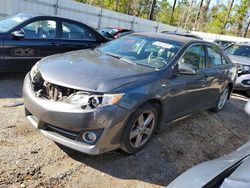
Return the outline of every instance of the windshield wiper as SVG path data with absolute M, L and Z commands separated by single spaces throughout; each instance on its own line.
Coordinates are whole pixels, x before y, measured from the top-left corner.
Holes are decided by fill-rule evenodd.
M 113 57 L 117 59 L 121 59 L 121 57 L 117 55 L 110 53 L 103 53 L 106 55 Z

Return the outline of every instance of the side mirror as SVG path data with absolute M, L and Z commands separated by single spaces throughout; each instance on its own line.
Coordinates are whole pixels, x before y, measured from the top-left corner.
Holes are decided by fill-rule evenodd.
M 111 38 L 114 39 L 114 38 L 110 33 L 106 32 L 102 32 L 102 35 L 107 38 Z
M 22 39 L 25 37 L 24 32 L 21 30 L 16 31 L 12 32 L 12 34 L 13 38 L 17 40 Z
M 190 75 L 196 75 L 197 73 L 197 68 L 194 66 L 189 64 L 181 63 L 179 64 L 178 65 L 179 74 Z

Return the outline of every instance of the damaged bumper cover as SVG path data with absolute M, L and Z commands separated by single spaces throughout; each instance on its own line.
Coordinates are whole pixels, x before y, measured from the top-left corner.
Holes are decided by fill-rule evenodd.
M 75 105 L 41 98 L 37 97 L 32 87 L 29 74 L 27 74 L 24 81 L 23 92 L 23 97 L 25 108 L 26 116 L 30 123 L 42 133 L 43 135 L 56 142 L 73 149 L 84 153 L 94 155 L 98 154 L 119 148 L 121 135 L 123 127 L 124 126 L 129 115 L 129 111 L 118 105 L 107 106 L 95 109 L 83 109 Z M 97 140 L 92 144 L 84 142 L 82 135 L 87 131 L 91 131 L 95 132 L 97 136 Z

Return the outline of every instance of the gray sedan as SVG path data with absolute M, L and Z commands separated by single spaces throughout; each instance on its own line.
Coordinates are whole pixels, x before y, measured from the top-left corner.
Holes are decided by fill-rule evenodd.
M 76 51 L 47 57 L 38 62 L 27 75 L 24 82 L 23 93 L 26 115 L 31 124 L 47 137 L 63 145 L 85 153 L 94 155 L 120 148 L 130 154 L 135 153 L 143 149 L 151 138 L 154 132 L 159 126 L 187 115 L 209 109 L 215 112 L 222 110 L 230 96 L 236 78 L 237 68 L 217 45 L 196 39 L 166 34 L 145 33 L 143 34 L 134 34 L 126 36 L 105 44 L 95 49 Z

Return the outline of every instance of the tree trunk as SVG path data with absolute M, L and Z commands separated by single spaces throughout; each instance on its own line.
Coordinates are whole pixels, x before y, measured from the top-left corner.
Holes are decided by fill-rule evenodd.
M 250 17 L 248 23 L 248 24 L 244 32 L 244 33 L 243 37 L 246 38 L 248 30 L 250 26 Z
M 223 25 L 223 29 L 222 27 L 221 32 L 222 34 L 226 28 L 226 25 L 228 21 L 231 11 L 232 7 L 234 3 L 234 0 L 231 0 L 231 2 L 228 10 L 227 13 L 225 21 Z
M 174 13 L 177 0 L 174 0 L 173 8 L 172 9 L 171 16 L 169 24 L 172 25 Z
M 154 12 L 156 3 L 156 0 L 152 0 L 151 7 L 150 6 L 149 20 L 153 20 L 154 16 Z
M 196 31 L 199 19 L 201 10 L 203 4 L 203 0 L 201 0 L 199 7 L 199 9 L 197 13 L 197 14 L 194 25 L 194 30 Z

